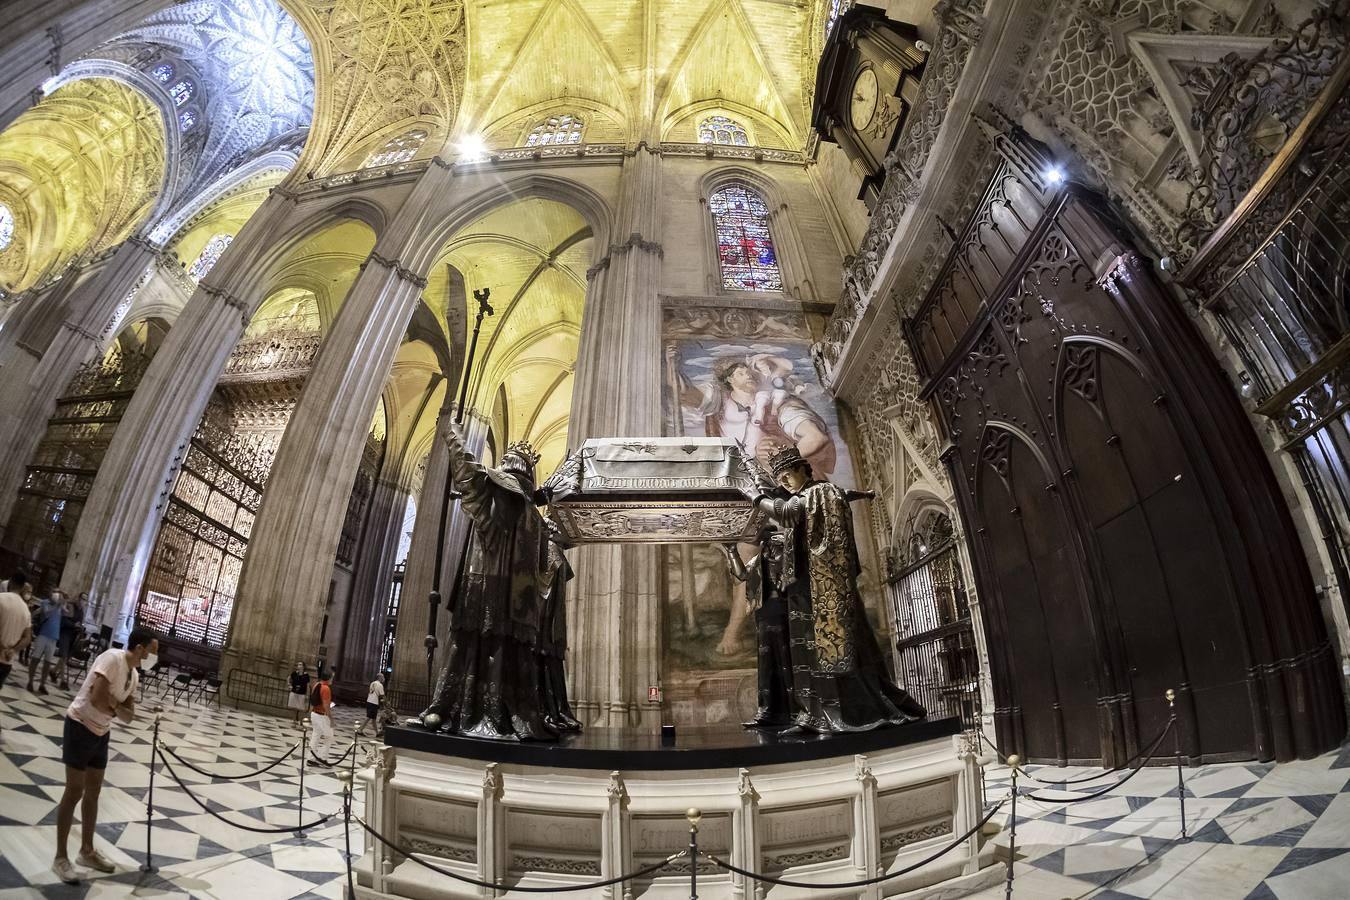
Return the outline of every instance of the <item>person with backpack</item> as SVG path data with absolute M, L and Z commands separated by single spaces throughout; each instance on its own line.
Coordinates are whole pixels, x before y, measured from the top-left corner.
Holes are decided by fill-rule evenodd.
M 34 691 L 34 678 L 40 666 L 41 676 L 36 693 L 47 695 L 46 683 L 54 668 L 60 635 L 62 616 L 62 604 L 59 592 L 54 592 L 53 596 L 38 602 L 32 616 L 32 628 L 34 639 L 28 664 L 28 677 L 27 688 L 30 692 Z
M 53 592 L 55 598 L 59 595 L 62 601 L 60 631 L 57 650 L 58 661 L 53 674 L 53 680 L 59 680 L 60 690 L 69 690 L 69 662 L 74 653 L 82 630 L 84 610 L 80 603 L 61 592 Z
M 321 759 L 325 759 L 332 741 L 334 733 L 331 714 L 332 698 L 329 672 L 321 668 L 318 673 L 318 681 L 312 690 L 310 696 L 310 719 L 313 731 L 312 753 Z M 315 761 L 311 760 L 311 764 L 318 765 Z

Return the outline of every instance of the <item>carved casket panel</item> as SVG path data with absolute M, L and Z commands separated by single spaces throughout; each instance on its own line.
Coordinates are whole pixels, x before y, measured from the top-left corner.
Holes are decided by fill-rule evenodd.
M 696 543 L 737 541 L 756 534 L 763 522 L 752 501 L 758 493 L 755 464 L 743 455 L 739 446 L 729 438 L 694 438 L 609 438 L 588 440 L 580 450 L 570 455 L 543 487 L 550 500 L 550 516 L 567 539 L 574 543 Z

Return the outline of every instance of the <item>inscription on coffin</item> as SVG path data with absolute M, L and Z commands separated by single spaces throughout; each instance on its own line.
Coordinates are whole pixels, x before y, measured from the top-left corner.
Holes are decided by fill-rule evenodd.
M 840 800 L 834 803 L 807 808 L 797 807 L 761 809 L 759 823 L 762 845 L 767 849 L 781 849 L 803 844 L 817 844 L 833 838 L 848 838 L 853 822 L 849 801 Z
M 632 820 L 632 832 L 635 852 L 647 861 L 653 861 L 687 848 L 689 841 L 689 825 L 683 817 L 670 817 L 635 815 Z M 727 813 L 705 814 L 699 825 L 698 840 L 700 848 L 716 854 L 725 854 L 729 851 L 731 840 L 731 816 Z
M 398 799 L 398 820 L 402 828 L 466 839 L 471 844 L 477 844 L 477 805 L 445 800 L 441 798 L 429 798 L 402 792 Z
M 507 826 L 510 845 L 514 851 L 522 852 L 526 849 L 555 851 L 566 850 L 597 852 L 602 843 L 601 820 L 598 815 L 569 815 L 561 813 L 544 813 L 510 809 L 507 815 Z
M 913 823 L 927 821 L 944 815 L 949 817 L 955 809 L 955 790 L 952 780 L 943 779 L 925 784 L 882 793 L 878 795 L 877 810 L 878 824 L 881 829 L 893 829 Z

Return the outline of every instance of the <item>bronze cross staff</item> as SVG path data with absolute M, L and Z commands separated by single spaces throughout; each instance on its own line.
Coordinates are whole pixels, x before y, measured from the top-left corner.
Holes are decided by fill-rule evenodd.
M 438 589 L 441 583 L 443 558 L 449 508 L 453 493 L 453 486 L 447 469 L 439 525 L 432 586 L 429 596 L 430 611 L 428 633 L 425 639 L 428 685 L 428 705 L 434 700 L 434 655 L 438 645 L 436 628 L 441 596 Z M 459 400 L 455 415 L 455 424 L 462 424 L 468 386 L 472 373 L 477 344 L 484 316 L 494 315 L 494 310 L 489 304 L 490 288 L 474 290 L 474 297 L 478 304 L 476 319 L 466 363 L 460 386 Z M 457 583 L 462 572 L 467 551 L 467 534 L 458 562 L 456 577 Z

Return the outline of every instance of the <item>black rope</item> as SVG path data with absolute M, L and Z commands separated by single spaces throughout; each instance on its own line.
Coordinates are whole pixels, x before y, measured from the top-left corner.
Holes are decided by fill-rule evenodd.
M 605 880 L 585 884 L 550 887 L 535 887 L 516 885 L 509 888 L 510 892 L 557 893 L 590 890 L 640 878 L 658 871 L 687 854 L 687 850 L 682 850 L 658 862 L 635 871 Z M 434 872 L 459 881 L 492 890 L 509 890 L 504 885 L 487 882 L 446 869 L 419 858 L 412 852 L 387 839 L 358 816 L 351 816 L 363 829 L 385 846 Z
M 1131 770 L 1125 777 L 1114 783 L 1086 795 L 1068 798 L 1047 798 L 1031 794 L 1022 795 L 1029 799 L 1041 802 L 1062 804 L 1079 802 L 1096 798 L 1123 785 L 1141 771 L 1153 757 L 1162 740 L 1172 728 L 1174 718 L 1168 724 L 1149 748 L 1147 757 L 1141 762 L 1139 766 Z
M 317 756 L 313 751 L 312 744 L 309 749 L 309 753 L 313 761 L 325 767 L 333 768 L 343 762 L 356 748 L 356 742 L 353 742 L 339 757 L 331 761 L 325 760 Z
M 1079 778 L 1063 780 L 1053 780 L 1041 779 L 1032 774 L 1024 768 L 1018 767 L 1023 776 L 1033 781 L 1047 785 L 1070 785 L 1084 783 L 1097 780 L 1108 775 L 1123 771 L 1145 755 L 1156 743 L 1156 741 L 1148 744 L 1120 765 L 1096 774 Z M 1007 765 L 1007 758 L 991 740 L 980 729 L 979 734 L 981 739 L 993 750 L 1001 763 Z M 1160 733 L 1159 738 L 1170 728 L 1173 719 L 1169 718 L 1168 724 L 1164 726 L 1164 730 Z
M 291 834 L 299 830 L 306 830 L 318 827 L 333 817 L 336 813 L 331 813 L 309 824 L 298 826 L 290 826 L 282 828 L 264 828 L 236 823 L 228 819 L 208 806 L 193 794 L 174 771 L 165 757 L 162 748 L 160 748 L 160 757 L 165 769 L 178 786 L 205 811 L 226 824 L 239 829 L 260 834 Z
M 983 828 L 998 810 L 1006 803 L 1007 797 L 997 803 L 970 829 L 958 838 L 935 853 L 901 870 L 870 878 L 842 883 L 817 883 L 788 880 L 753 872 L 737 867 L 710 854 L 703 854 L 716 865 L 731 872 L 762 882 L 789 887 L 839 890 L 873 885 L 908 874 L 934 861 L 952 850 L 967 840 Z
M 240 775 L 224 775 L 208 772 L 200 768 L 180 756 L 174 751 L 166 746 L 160 747 L 181 764 L 198 774 L 215 779 L 234 781 L 252 777 L 266 773 L 291 756 L 300 746 L 297 741 L 285 754 L 261 769 Z

